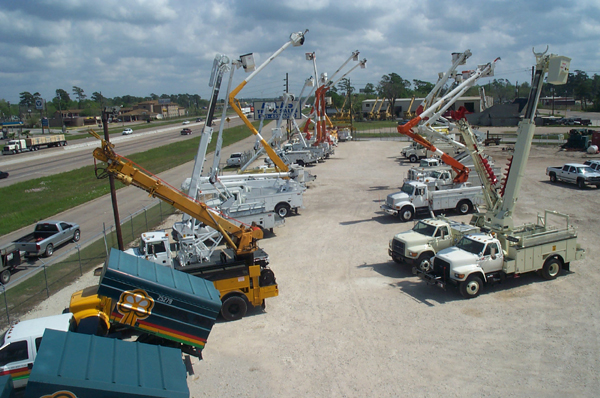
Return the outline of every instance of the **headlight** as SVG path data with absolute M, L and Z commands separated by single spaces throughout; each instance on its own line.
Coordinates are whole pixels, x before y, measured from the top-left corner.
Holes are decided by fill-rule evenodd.
M 456 279 L 463 279 L 465 278 L 465 274 L 463 274 L 455 273 L 454 276 Z
M 413 252 L 409 251 L 409 256 L 412 257 L 416 257 L 418 256 L 418 252 Z

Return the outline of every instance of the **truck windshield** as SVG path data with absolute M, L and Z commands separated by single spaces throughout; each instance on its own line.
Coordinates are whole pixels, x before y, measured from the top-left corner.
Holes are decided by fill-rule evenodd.
M 581 167 L 577 169 L 577 172 L 581 174 L 592 173 L 598 173 L 593 168 L 589 167 Z
M 402 186 L 401 190 L 404 194 L 405 193 L 409 195 L 412 195 L 414 190 L 414 187 L 410 184 L 406 183 Z
M 439 179 L 441 175 L 441 172 L 437 171 L 435 171 L 430 174 L 430 175 L 432 178 Z
M 467 237 L 463 237 L 458 243 L 456 246 L 458 248 L 469 252 L 478 255 L 483 252 L 485 245 L 484 243 L 475 241 Z
M 421 221 L 420 221 L 414 226 L 413 231 L 427 236 L 434 236 L 436 229 L 436 227 L 432 225 L 427 224 Z

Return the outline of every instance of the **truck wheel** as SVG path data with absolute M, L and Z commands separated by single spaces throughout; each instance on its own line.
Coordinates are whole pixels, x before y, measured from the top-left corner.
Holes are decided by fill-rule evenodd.
M 73 238 L 73 242 L 78 242 L 80 239 L 80 231 L 78 228 L 74 233 Z
M 275 276 L 273 271 L 269 269 L 263 269 L 261 272 L 259 279 L 259 286 L 270 286 L 275 284 L 276 282 Z
M 583 179 L 578 179 L 577 182 L 578 187 L 581 189 L 585 189 L 585 183 Z
M 410 155 L 409 160 L 412 163 L 416 163 L 418 160 L 417 156 L 415 155 Z
M 222 303 L 221 313 L 224 319 L 228 321 L 232 321 L 241 319 L 245 315 L 247 311 L 247 306 L 246 302 L 242 297 L 236 296 L 230 296 Z
M 403 221 L 409 221 L 413 219 L 414 215 L 414 211 L 411 207 L 407 206 L 405 207 L 403 207 L 398 214 L 400 219 Z
M 466 281 L 460 283 L 459 289 L 462 296 L 467 299 L 474 298 L 480 294 L 483 287 L 483 283 L 481 278 L 476 275 L 470 275 Z
M 557 258 L 551 258 L 546 261 L 543 266 L 541 274 L 544 279 L 549 280 L 555 279 L 560 273 L 562 268 L 561 263 Z
M 556 175 L 555 173 L 551 173 L 549 177 L 550 177 L 550 181 L 553 183 L 556 183 L 557 181 Z
M 472 210 L 472 205 L 470 201 L 466 200 L 463 200 L 459 202 L 456 209 L 459 214 L 464 215 L 470 213 Z
M 46 247 L 45 253 L 44 251 L 44 256 L 47 257 L 48 257 L 52 256 L 53 252 L 53 246 L 54 245 L 50 244 Z
M 0 273 L 0 283 L 4 285 L 8 284 L 8 281 L 9 283 L 11 277 L 11 273 L 9 269 L 6 269 Z
M 284 218 L 288 216 L 290 212 L 291 208 L 289 204 L 285 203 L 278 203 L 275 208 L 275 212 L 282 218 Z
M 433 265 L 431 261 L 431 257 L 433 257 L 432 253 L 422 253 L 417 260 L 417 267 L 420 271 L 427 272 L 431 271 L 433 267 Z

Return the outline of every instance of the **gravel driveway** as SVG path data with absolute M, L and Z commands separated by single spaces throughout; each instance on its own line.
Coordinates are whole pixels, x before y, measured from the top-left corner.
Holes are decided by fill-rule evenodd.
M 545 174 L 545 166 L 557 166 L 589 155 L 546 147 L 533 147 L 515 216 L 515 223 L 535 222 L 536 214 L 550 208 L 571 214 L 570 222 L 579 229 L 579 241 L 586 250 L 586 259 L 573 263 L 569 272 L 550 282 L 532 273 L 485 289 L 479 298 L 464 301 L 456 290 L 445 291 L 427 285 L 412 275 L 409 267 L 393 263 L 387 253 L 388 240 L 396 233 L 412 228 L 413 223 L 401 223 L 378 210 L 387 194 L 398 190 L 410 165 L 399 160 L 400 148 L 408 144 L 385 141 L 341 142 L 333 157 L 310 170 L 319 177 L 305 193 L 305 208 L 260 244 L 269 254 L 281 295 L 267 300 L 266 311 L 257 310 L 238 322 L 218 322 L 213 329 L 201 361 L 193 360 L 195 374 L 187 377 L 191 396 L 306 397 L 443 397 L 533 397 L 598 396 L 600 363 L 598 261 L 598 216 L 600 189 L 578 190 L 575 185 L 551 184 Z M 67 304 L 70 293 L 98 280 L 87 274 L 77 285 L 48 299 L 31 317 L 59 313 Z M 495 146 L 486 150 L 503 166 L 508 153 Z M 467 223 L 471 216 L 448 215 Z

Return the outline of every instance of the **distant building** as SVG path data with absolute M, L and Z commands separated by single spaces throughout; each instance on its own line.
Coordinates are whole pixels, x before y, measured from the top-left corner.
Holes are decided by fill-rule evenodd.
M 425 98 L 415 98 L 414 101 L 410 98 L 399 98 L 395 100 L 394 109 L 389 111 L 394 114 L 396 118 L 400 118 L 404 117 L 405 112 L 415 112 L 418 107 Z M 482 111 L 484 107 L 480 96 L 474 96 L 472 97 L 460 97 L 448 110 L 456 110 L 462 106 L 464 106 L 470 113 L 478 113 Z M 369 113 L 374 109 L 377 111 L 386 111 L 390 100 L 385 99 L 382 104 L 382 99 L 369 99 L 362 102 L 362 112 L 365 117 L 368 117 Z M 493 102 L 493 97 L 486 97 L 488 106 L 492 106 Z
M 540 101 L 541 105 L 548 106 L 552 106 L 553 101 L 555 106 L 560 106 L 575 105 L 576 103 L 575 99 L 572 97 L 555 97 L 549 96 L 551 97 L 544 97 L 540 98 Z

